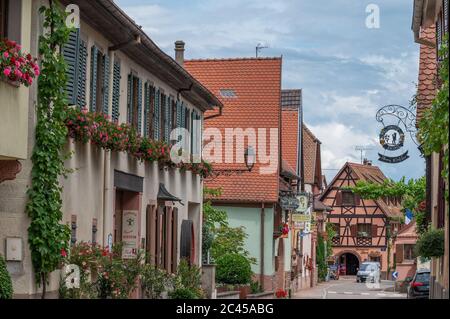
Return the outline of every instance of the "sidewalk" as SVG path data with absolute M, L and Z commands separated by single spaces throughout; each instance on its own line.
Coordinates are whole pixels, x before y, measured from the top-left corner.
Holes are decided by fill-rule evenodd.
M 296 293 L 292 296 L 292 299 L 324 299 L 326 290 L 335 285 L 335 283 L 333 282 L 324 282 L 320 283 L 316 286 L 312 288 L 309 288 L 301 290 Z

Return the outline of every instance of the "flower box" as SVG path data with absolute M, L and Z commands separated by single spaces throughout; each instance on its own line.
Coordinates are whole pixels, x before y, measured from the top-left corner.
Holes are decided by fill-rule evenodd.
M 6 39 L 0 40 L 0 78 L 13 86 L 17 87 L 21 85 L 28 87 L 32 84 L 34 79 L 39 76 L 40 70 L 36 59 L 32 57 L 29 53 L 27 54 L 23 53 L 21 45 L 13 41 Z

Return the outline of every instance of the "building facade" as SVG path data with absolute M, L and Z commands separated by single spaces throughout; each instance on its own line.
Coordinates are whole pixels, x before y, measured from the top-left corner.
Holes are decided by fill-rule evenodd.
M 68 85 L 66 89 L 70 107 L 82 108 L 87 112 L 102 114 L 118 124 L 127 123 L 141 136 L 171 144 L 170 134 L 173 129 L 183 127 L 191 133 L 190 142 L 185 144 L 185 150 L 192 154 L 200 154 L 203 113 L 221 105 L 220 101 L 199 82 L 183 69 L 174 59 L 162 52 L 152 41 L 113 1 L 62 1 L 63 5 L 77 4 L 81 13 L 80 27 L 70 35 L 69 43 L 61 49 L 68 66 Z M 108 152 L 91 143 L 83 144 L 69 138 L 65 150 L 74 153 L 65 163 L 66 168 L 74 170 L 66 179 L 61 179 L 63 206 L 63 222 L 68 224 L 71 230 L 71 243 L 90 242 L 105 246 L 120 242 L 126 245 L 122 253 L 124 258 L 133 258 L 139 249 L 145 250 L 151 257 L 151 261 L 170 272 L 174 272 L 180 259 L 185 257 L 192 263 L 201 265 L 201 236 L 203 191 L 203 181 L 199 174 L 174 168 L 163 168 L 156 163 L 142 162 L 126 152 Z M 28 245 L 27 229 L 29 221 L 25 214 L 26 190 L 31 181 L 31 159 L 35 122 L 34 105 L 37 98 L 35 85 L 29 92 L 28 105 L 24 107 L 31 123 L 27 126 L 28 150 L 21 158 L 22 169 L 17 181 L 4 182 L 0 187 L 0 248 L 3 252 L 5 238 L 20 238 L 23 244 L 23 258 L 19 261 L 6 260 L 13 279 L 15 293 L 22 296 L 33 295 L 40 291 L 35 285 Z M 42 19 L 38 9 L 49 2 L 37 1 L 22 1 L 28 28 L 29 36 L 25 36 L 25 44 L 29 43 L 31 53 L 36 56 L 38 39 L 43 32 Z M 56 271 L 50 278 L 49 291 L 57 291 L 59 282 L 59 275 Z M 131 225 L 131 237 L 123 232 L 126 224 Z M 3 94 L 0 90 L 3 109 Z
M 218 96 L 225 106 L 220 116 L 215 112 L 208 111 L 205 116 L 212 118 L 206 122 L 204 136 L 205 143 L 215 142 L 215 151 L 204 147 L 204 157 L 215 158 L 211 161 L 218 172 L 228 169 L 245 170 L 246 166 L 243 160 L 245 151 L 250 147 L 257 149 L 258 157 L 252 171 L 240 174 L 220 175 L 204 182 L 208 188 L 221 188 L 222 196 L 213 199 L 213 206 L 227 212 L 230 226 L 237 227 L 244 226 L 247 236 L 245 247 L 257 261 L 252 267 L 253 272 L 265 291 L 270 291 L 280 288 L 285 288 L 290 274 L 290 239 L 280 235 L 280 226 L 288 222 L 288 215 L 280 208 L 279 199 L 280 183 L 282 170 L 280 146 L 281 104 L 281 78 L 282 58 L 236 58 L 227 59 L 188 60 L 184 62 L 186 69 L 203 83 L 212 92 Z M 235 143 L 226 147 L 226 139 Z M 241 158 L 240 162 L 233 160 Z
M 415 42 L 420 44 L 420 57 L 417 102 L 417 126 L 423 117 L 424 111 L 430 108 L 437 92 L 439 80 L 438 72 L 440 63 L 438 53 L 444 42 L 445 37 L 449 32 L 448 16 L 449 12 L 449 0 L 425 1 L 415 0 L 412 26 Z M 445 254 L 440 258 L 433 258 L 431 262 L 431 275 L 430 298 L 448 298 L 449 294 L 449 217 L 449 205 L 445 198 L 445 192 L 448 188 L 448 183 L 442 176 L 443 149 L 440 153 L 435 153 L 426 158 L 427 200 L 427 211 L 429 219 L 433 228 L 445 230 Z
M 356 186 L 357 181 L 370 181 L 376 183 L 382 183 L 386 178 L 379 168 L 365 161 L 365 164 L 346 163 L 330 184 L 321 197 L 322 202 L 332 209 L 327 218 L 327 222 L 333 224 L 337 235 L 332 239 L 333 247 L 333 255 L 338 258 L 341 268 L 341 275 L 355 275 L 360 264 L 365 261 L 378 261 L 381 265 L 382 275 L 386 278 L 392 265 L 391 255 L 388 232 L 393 233 L 399 230 L 402 220 L 402 216 L 400 199 L 394 198 L 386 198 L 378 200 L 366 200 L 346 188 Z

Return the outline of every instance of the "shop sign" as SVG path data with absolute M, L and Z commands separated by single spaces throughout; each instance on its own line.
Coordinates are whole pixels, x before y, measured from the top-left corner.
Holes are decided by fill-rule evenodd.
M 283 210 L 295 210 L 299 207 L 299 203 L 297 198 L 291 195 L 287 194 L 287 195 L 280 197 L 280 205 Z
M 301 222 L 305 223 L 306 222 L 310 222 L 311 220 L 311 215 L 309 214 L 292 214 L 292 221 L 297 223 L 301 223 Z
M 297 195 L 297 200 L 299 204 L 297 209 L 296 210 L 297 213 L 305 213 L 308 209 L 310 205 L 310 197 L 308 193 L 299 193 L 301 194 Z
M 122 251 L 122 259 L 133 259 L 137 257 L 138 247 L 138 211 L 123 211 L 122 230 L 122 242 L 123 246 Z

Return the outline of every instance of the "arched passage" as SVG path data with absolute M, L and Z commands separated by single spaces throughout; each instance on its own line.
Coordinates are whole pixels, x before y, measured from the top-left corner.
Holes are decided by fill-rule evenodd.
M 339 257 L 340 269 L 341 275 L 356 275 L 359 267 L 360 262 L 359 257 L 355 254 L 351 252 L 343 252 Z

